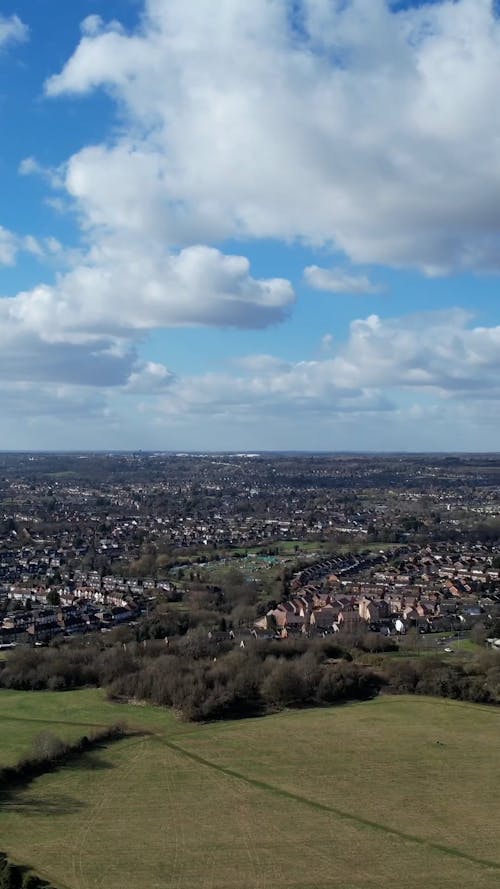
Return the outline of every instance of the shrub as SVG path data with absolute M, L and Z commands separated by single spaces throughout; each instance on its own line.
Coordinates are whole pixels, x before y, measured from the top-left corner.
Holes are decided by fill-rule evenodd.
M 320 702 L 331 703 L 355 699 L 361 700 L 371 698 L 377 694 L 382 684 L 381 678 L 371 671 L 361 668 L 354 664 L 345 663 L 329 666 L 325 668 L 317 690 L 317 698 Z
M 21 869 L 4 858 L 0 866 L 0 889 L 22 889 L 22 873 Z
M 49 731 L 43 731 L 36 735 L 32 741 L 31 754 L 31 758 L 38 760 L 43 760 L 51 762 L 61 757 L 67 748 L 67 745 L 58 737 Z
M 49 884 L 31 872 L 26 871 L 22 868 L 9 861 L 4 853 L 0 853 L 0 889 L 45 889 L 50 889 Z
M 305 703 L 308 699 L 308 688 L 303 673 L 296 664 L 278 662 L 271 670 L 263 682 L 261 690 L 263 699 L 271 705 L 280 707 L 295 706 Z
M 410 694 L 415 693 L 417 684 L 419 680 L 419 673 L 412 662 L 405 660 L 399 660 L 387 664 L 386 671 L 386 676 L 388 683 L 388 690 L 393 693 L 400 694 Z

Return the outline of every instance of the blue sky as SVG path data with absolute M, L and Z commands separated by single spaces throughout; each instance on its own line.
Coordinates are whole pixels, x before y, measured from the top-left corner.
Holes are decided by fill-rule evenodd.
M 62 448 L 392 450 L 498 450 L 500 423 L 500 318 L 498 294 L 500 263 L 500 23 L 491 0 L 398 3 L 379 0 L 151 0 L 15 0 L 0 5 L 0 449 Z

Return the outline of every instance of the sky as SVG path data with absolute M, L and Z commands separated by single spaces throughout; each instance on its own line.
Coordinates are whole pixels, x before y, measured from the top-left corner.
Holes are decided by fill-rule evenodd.
M 0 450 L 123 450 L 498 451 L 500 438 L 500 4 L 487 0 L 216 0 L 0 0 Z

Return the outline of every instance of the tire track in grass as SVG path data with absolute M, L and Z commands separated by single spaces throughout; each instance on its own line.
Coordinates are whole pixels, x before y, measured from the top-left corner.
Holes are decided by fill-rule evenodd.
M 72 858 L 71 858 L 73 874 L 77 886 L 83 889 L 88 889 L 89 884 L 84 865 L 85 847 L 87 840 L 99 817 L 105 809 L 109 807 L 119 790 L 115 784 L 104 793 L 99 794 L 86 819 L 75 836 Z M 136 762 L 140 759 L 146 739 L 142 738 L 138 740 L 134 740 L 126 745 L 128 750 L 132 747 L 138 748 L 130 758 L 126 761 L 126 765 L 120 769 L 120 778 L 122 782 L 127 779 L 134 770 Z M 127 739 L 124 739 L 124 747 Z
M 234 805 L 239 812 L 236 822 L 242 838 L 242 842 L 253 873 L 253 883 L 254 889 L 266 889 L 261 884 L 258 865 L 258 856 L 252 852 L 252 844 L 249 838 L 248 824 L 245 826 L 242 820 L 241 808 L 239 801 L 236 782 L 231 782 L 231 790 L 235 800 Z M 175 885 L 172 881 L 168 889 L 181 889 L 181 884 L 184 884 L 184 872 L 177 868 L 178 860 L 181 856 L 181 842 L 184 849 L 185 843 L 183 837 L 183 831 L 180 827 L 183 819 L 174 817 L 173 821 L 178 826 L 175 831 L 174 861 L 171 865 L 171 881 L 175 880 Z M 205 861 L 204 870 L 204 877 L 202 889 L 214 889 L 215 884 L 217 863 L 215 854 L 210 854 Z M 166 775 L 166 789 L 169 796 L 169 804 L 176 814 L 179 809 L 174 789 L 167 770 Z M 159 736 L 155 733 L 150 739 L 156 740 Z M 184 757 L 180 755 L 181 762 Z
M 175 879 L 176 885 L 171 884 L 171 889 L 181 889 L 182 871 L 180 864 L 182 857 L 182 848 L 184 844 L 184 838 L 181 826 L 182 819 L 178 817 L 179 808 L 175 792 L 175 782 L 172 776 L 171 770 L 166 763 L 162 773 L 165 778 L 165 784 L 169 802 L 170 810 L 174 811 L 174 817 L 170 816 L 169 825 L 169 839 L 173 834 L 173 860 L 170 865 L 171 873 L 171 880 Z M 166 851 L 167 845 L 164 854 L 166 858 Z
M 157 733 L 152 738 L 194 762 L 216 771 L 228 777 L 235 778 L 249 785 L 279 797 L 304 804 L 318 811 L 331 814 L 340 819 L 360 827 L 370 829 L 420 846 L 425 849 L 461 859 L 473 864 L 500 872 L 500 862 L 481 858 L 470 854 L 459 849 L 402 831 L 379 822 L 358 816 L 334 806 L 328 805 L 258 779 L 250 777 L 231 768 L 218 764 L 182 747 L 178 744 Z
M 258 855 L 254 851 L 255 845 L 252 841 L 250 828 L 247 815 L 236 791 L 235 798 L 234 808 L 237 813 L 237 817 L 236 822 L 242 838 L 246 854 L 253 872 L 254 885 L 255 889 L 265 889 L 265 880 L 262 884 L 263 877 Z

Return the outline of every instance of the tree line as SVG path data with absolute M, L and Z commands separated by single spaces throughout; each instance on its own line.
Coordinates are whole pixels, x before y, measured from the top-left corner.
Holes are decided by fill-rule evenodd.
M 302 638 L 277 641 L 249 639 L 242 650 L 227 638 L 215 639 L 200 628 L 194 628 L 166 644 L 164 640 L 144 640 L 98 647 L 99 639 L 90 645 L 86 642 L 56 648 L 15 650 L 0 668 L 0 686 L 28 690 L 62 690 L 91 685 L 105 688 L 111 698 L 122 700 L 137 699 L 172 708 L 184 719 L 198 721 L 262 714 L 285 707 L 304 706 L 371 697 L 378 692 L 381 681 L 374 671 L 353 663 L 351 654 L 331 638 L 312 640 Z
M 374 633 L 309 639 L 303 636 L 280 640 L 246 639 L 242 647 L 229 638 L 227 633 L 208 632 L 198 625 L 172 638 L 156 638 L 137 632 L 136 638 L 119 641 L 119 635 L 108 641 L 99 636 L 76 640 L 71 644 L 38 649 L 16 649 L 0 667 L 0 687 L 30 690 L 62 690 L 90 686 L 102 687 L 113 700 L 138 700 L 172 708 L 186 721 L 202 721 L 260 715 L 284 708 L 323 705 L 370 698 L 380 692 L 422 694 L 495 704 L 500 703 L 500 653 L 486 650 L 469 660 L 445 660 L 442 655 L 404 658 L 390 656 L 395 647 L 393 641 Z
M 469 661 L 456 660 L 444 662 L 441 658 L 432 656 L 407 660 L 387 659 L 383 666 L 386 690 L 396 694 L 416 694 L 433 696 L 486 704 L 500 704 L 500 652 L 486 651 Z

